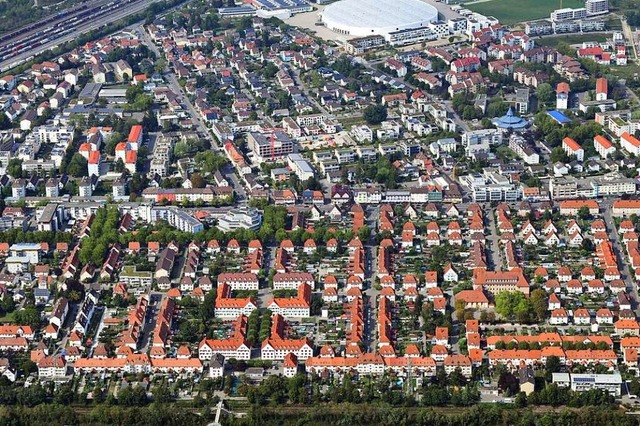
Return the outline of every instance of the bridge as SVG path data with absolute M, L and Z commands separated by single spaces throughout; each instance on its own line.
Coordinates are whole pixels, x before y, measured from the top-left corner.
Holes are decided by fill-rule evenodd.
M 247 414 L 245 413 L 235 413 L 223 407 L 223 405 L 224 399 L 221 398 L 216 407 L 216 413 L 215 417 L 214 422 L 208 424 L 207 426 L 222 426 L 221 421 L 220 423 L 221 415 L 223 411 L 228 414 L 235 417 L 242 417 Z

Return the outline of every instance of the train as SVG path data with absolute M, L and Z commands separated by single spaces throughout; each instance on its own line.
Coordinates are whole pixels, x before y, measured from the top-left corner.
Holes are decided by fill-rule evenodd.
M 67 12 L 62 12 L 55 16 L 24 28 L 12 34 L 28 32 L 27 28 L 31 27 L 31 29 L 38 28 L 48 24 L 52 24 L 41 30 L 34 33 L 13 41 L 2 46 L 1 38 L 6 36 L 0 37 L 0 60 L 6 61 L 11 58 L 33 49 L 39 48 L 72 32 L 81 26 L 95 20 L 99 17 L 105 15 L 131 3 L 136 3 L 144 0 L 114 0 L 108 3 L 90 8 L 86 3 L 75 10 L 72 17 L 61 22 L 55 22 L 61 16 L 69 16 Z M 89 2 L 86 0 L 83 3 Z
M 0 36 L 0 43 L 5 41 L 10 40 L 16 37 L 29 32 L 42 26 L 62 19 L 68 16 L 82 11 L 88 9 L 89 6 L 87 4 L 83 4 L 78 7 L 76 7 L 72 10 L 68 9 L 46 18 L 38 22 L 33 23 L 19 29 L 10 33 L 7 33 Z M 87 0 L 86 0 L 81 3 L 87 3 Z
M 133 0 L 114 0 L 106 4 L 98 5 L 91 7 L 93 2 L 89 0 L 83 0 L 77 6 L 72 9 L 67 9 L 45 18 L 43 20 L 28 25 L 10 33 L 0 35 L 0 47 L 5 41 L 10 41 L 21 35 L 32 31 L 49 24 L 54 23 L 53 27 L 47 28 L 57 28 L 68 25 L 70 22 L 74 22 L 74 18 L 79 18 L 99 14 L 115 9 L 124 3 L 131 3 Z M 33 35 L 42 35 L 43 31 L 38 31 Z

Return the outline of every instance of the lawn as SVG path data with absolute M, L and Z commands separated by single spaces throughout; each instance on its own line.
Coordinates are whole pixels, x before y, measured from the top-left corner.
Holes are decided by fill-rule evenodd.
M 565 43 L 571 45 L 580 44 L 587 41 L 592 42 L 605 42 L 607 38 L 607 35 L 600 33 L 587 33 L 580 35 L 560 35 L 552 37 L 547 37 L 536 39 L 536 45 L 548 46 L 556 48 L 560 42 Z
M 362 115 L 358 115 L 354 116 L 341 118 L 343 117 L 338 116 L 338 120 L 341 124 L 343 128 L 347 130 L 351 130 L 351 126 L 358 125 L 366 124 L 366 122 Z
M 638 79 L 640 75 L 640 66 L 636 63 L 632 63 L 626 66 L 609 66 L 609 72 L 619 78 L 629 80 L 634 79 Z
M 10 313 L 2 317 L 0 317 L 0 324 L 10 323 L 14 323 L 15 321 L 13 313 Z
M 560 0 L 493 0 L 475 4 L 471 3 L 465 5 L 466 8 L 484 15 L 493 16 L 498 19 L 503 24 L 509 25 L 520 22 L 549 18 L 550 13 L 554 10 L 560 8 Z M 563 8 L 575 8 L 584 7 L 584 1 L 576 0 L 565 0 L 561 3 Z

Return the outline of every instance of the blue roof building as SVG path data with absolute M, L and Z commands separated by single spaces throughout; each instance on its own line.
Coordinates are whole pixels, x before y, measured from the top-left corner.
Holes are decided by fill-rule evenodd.
M 563 125 L 568 123 L 572 121 L 571 119 L 559 111 L 557 110 L 550 110 L 552 111 L 547 111 L 547 115 L 548 115 L 555 120 L 558 124 Z
M 518 116 L 514 115 L 512 108 L 510 107 L 506 115 L 498 118 L 494 118 L 492 121 L 494 125 L 501 129 L 508 130 L 508 129 L 515 130 L 521 130 L 529 126 L 529 121 Z

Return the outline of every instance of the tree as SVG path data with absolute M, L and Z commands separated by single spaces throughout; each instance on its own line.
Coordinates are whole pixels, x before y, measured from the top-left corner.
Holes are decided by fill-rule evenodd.
M 640 380 L 637 379 L 639 378 L 633 378 L 629 384 L 629 394 L 633 395 L 637 395 L 636 396 L 640 394 Z
M 12 313 L 15 309 L 15 303 L 12 297 L 11 297 L 7 294 L 5 294 L 2 299 L 0 303 L 0 309 L 6 313 Z
M 488 118 L 484 117 L 486 118 L 482 118 L 481 123 L 481 124 L 484 129 L 491 129 L 495 128 L 495 126 L 492 121 Z
M 457 112 L 460 113 L 463 111 L 465 106 L 469 104 L 470 98 L 470 94 L 466 93 L 458 93 L 453 96 L 451 101 L 453 109 Z
M 153 401 L 157 403 L 165 403 L 169 402 L 172 398 L 171 394 L 165 383 L 162 383 L 157 385 L 154 389 L 152 393 L 153 397 Z
M 122 159 L 123 158 L 118 158 L 115 163 L 114 166 L 114 170 L 119 173 L 120 173 L 124 172 L 125 168 L 125 165 Z
M 12 123 L 11 121 L 6 114 L 0 114 L 0 130 L 6 130 L 11 128 L 12 127 Z
M 421 403 L 426 406 L 442 406 L 448 404 L 450 399 L 450 394 L 447 388 L 442 387 L 433 385 L 423 387 Z
M 41 384 L 36 384 L 27 388 L 23 388 L 18 390 L 16 397 L 17 403 L 21 405 L 26 405 L 32 407 L 44 403 L 47 397 L 47 392 Z
M 548 310 L 547 300 L 545 291 L 541 289 L 536 289 L 532 291 L 530 296 L 530 300 L 534 313 L 535 311 L 536 318 L 540 321 L 545 319 L 547 315 Z
M 197 166 L 204 175 L 210 174 L 214 173 L 219 170 L 227 163 L 227 159 L 225 157 L 214 154 L 213 151 L 207 150 L 208 151 L 199 152 L 195 155 L 194 160 Z
M 20 369 L 25 375 L 29 375 L 31 373 L 37 372 L 38 369 L 37 364 L 29 359 L 25 359 L 20 365 Z
M 554 99 L 554 91 L 549 83 L 542 83 L 537 87 L 536 94 L 539 101 L 544 104 L 548 103 Z
M 554 163 L 559 162 L 564 163 L 568 162 L 569 158 L 565 151 L 560 147 L 555 147 L 552 151 L 550 155 L 550 159 L 552 163 Z
M 70 384 L 64 384 L 59 387 L 56 391 L 54 395 L 54 403 L 62 405 L 67 405 L 73 402 L 74 394 L 73 390 Z
M 195 188 L 203 188 L 206 186 L 206 182 L 202 176 L 202 175 L 198 173 L 194 173 L 190 178 L 192 186 Z
M 457 368 L 449 374 L 449 383 L 454 386 L 463 386 L 467 383 L 467 379 L 466 378 L 462 373 L 460 368 Z
M 519 323 L 531 323 L 534 319 L 534 312 L 530 300 L 526 299 L 527 298 L 522 298 L 514 308 L 514 313 Z
M 358 237 L 361 241 L 366 242 L 370 238 L 371 234 L 371 230 L 367 225 L 363 225 L 358 231 Z
M 463 319 L 465 313 L 466 305 L 465 300 L 461 300 L 457 299 L 455 303 L 455 311 L 457 320 L 461 322 Z
M 516 315 L 516 311 L 518 310 L 522 311 L 523 307 L 518 305 L 522 302 L 526 300 L 524 296 L 521 292 L 516 292 L 502 291 L 497 294 L 495 299 L 496 307 L 496 312 L 505 318 L 512 318 Z
M 498 99 L 488 104 L 486 116 L 491 117 L 498 117 L 502 116 L 506 114 L 509 108 L 509 104 L 508 104 L 501 99 Z
M 7 166 L 7 173 L 14 178 L 21 178 L 23 175 L 22 165 L 23 161 L 20 159 L 15 158 L 10 160 Z
M 277 74 L 279 70 L 277 66 L 272 62 L 269 62 L 262 70 L 262 72 L 263 76 L 269 79 L 273 78 Z
M 204 300 L 199 309 L 200 319 L 205 322 L 208 321 L 214 317 L 215 304 L 216 296 L 216 290 L 210 291 L 205 294 Z
M 499 377 L 498 381 L 498 385 L 499 389 L 506 393 L 508 397 L 517 393 L 519 389 L 519 381 L 517 377 L 513 374 L 509 372 L 503 372 Z
M 548 356 L 545 365 L 545 379 L 547 383 L 551 383 L 552 379 L 552 374 L 555 373 L 560 372 L 561 368 L 561 363 L 560 359 L 556 356 Z
M 75 153 L 68 164 L 67 171 L 68 174 L 74 177 L 82 177 L 88 175 L 88 163 L 86 159 L 80 153 Z
M 161 58 L 157 60 L 154 65 L 154 71 L 159 74 L 163 73 L 167 65 L 167 61 L 165 59 Z
M 472 105 L 466 105 L 463 110 L 462 117 L 465 120 L 471 120 L 475 119 L 483 117 L 482 116 L 482 111 Z
M 115 149 L 118 143 L 122 141 L 124 137 L 121 133 L 117 132 L 113 132 L 109 138 L 108 142 L 106 143 L 105 148 L 106 153 L 110 155 L 114 155 L 115 153 Z
M 527 406 L 527 395 L 523 392 L 519 392 L 516 396 L 514 402 L 517 408 L 522 408 Z
M 179 327 L 177 338 L 182 341 L 193 343 L 198 340 L 198 327 L 196 323 L 192 321 L 181 321 Z
M 373 104 L 366 107 L 363 113 L 363 116 L 368 123 L 374 125 L 379 124 L 387 118 L 387 109 L 383 105 L 379 104 Z
M 94 403 L 99 404 L 103 403 L 104 402 L 106 397 L 105 392 L 102 387 L 100 383 L 97 383 L 94 388 L 92 392 L 93 399 Z
M 25 308 L 14 312 L 14 318 L 16 323 L 28 325 L 35 329 L 39 328 L 41 324 L 41 320 L 40 311 L 33 306 L 28 306 Z
M 480 313 L 480 321 L 483 322 L 491 323 L 495 322 L 495 313 L 484 310 Z
M 133 388 L 129 386 L 122 389 L 118 392 L 118 403 L 121 405 L 133 407 L 140 407 L 147 404 L 147 398 L 145 390 L 142 386 L 137 386 L 133 387 Z
M 584 206 L 580 207 L 577 213 L 578 217 L 583 220 L 588 220 L 591 216 L 588 206 Z
M 144 90 L 142 86 L 140 85 L 130 85 L 126 90 L 125 96 L 129 104 L 133 104 L 138 96 L 144 94 Z

